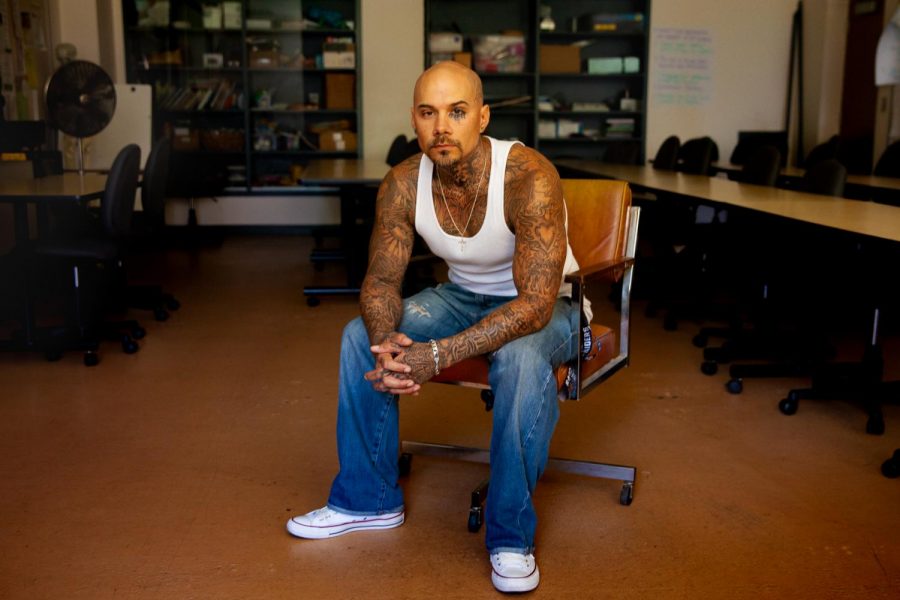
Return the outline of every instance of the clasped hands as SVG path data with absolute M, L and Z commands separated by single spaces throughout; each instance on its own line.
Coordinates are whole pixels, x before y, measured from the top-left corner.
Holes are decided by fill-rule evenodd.
M 364 375 L 365 380 L 370 382 L 376 391 L 407 395 L 416 395 L 421 388 L 421 384 L 430 379 L 434 374 L 434 359 L 430 343 L 417 343 L 404 334 L 397 332 L 393 332 L 385 337 L 380 343 L 370 346 L 370 350 L 375 357 L 375 368 Z

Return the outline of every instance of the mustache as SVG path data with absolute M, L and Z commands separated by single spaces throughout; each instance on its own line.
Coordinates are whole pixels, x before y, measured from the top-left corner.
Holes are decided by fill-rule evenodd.
M 448 137 L 437 137 L 430 143 L 429 148 L 432 148 L 438 145 L 452 145 L 460 148 L 460 143 Z

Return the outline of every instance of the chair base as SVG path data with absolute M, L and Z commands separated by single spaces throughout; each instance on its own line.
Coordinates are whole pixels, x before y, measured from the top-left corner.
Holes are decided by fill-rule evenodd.
M 636 467 L 609 464 L 590 461 L 581 461 L 550 457 L 547 463 L 547 468 L 583 476 L 618 480 L 623 482 L 619 498 L 620 505 L 628 506 L 632 503 L 636 473 Z M 409 441 L 402 441 L 399 463 L 401 477 L 409 474 L 413 455 L 419 455 L 453 459 L 490 465 L 489 451 L 480 448 Z M 484 506 L 490 479 L 485 479 L 476 486 L 471 495 L 471 502 L 468 521 L 469 532 L 478 532 L 483 522 Z

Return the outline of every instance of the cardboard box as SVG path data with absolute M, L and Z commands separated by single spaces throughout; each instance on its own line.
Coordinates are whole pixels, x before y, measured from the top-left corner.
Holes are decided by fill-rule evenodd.
M 461 52 L 463 49 L 463 38 L 462 34 L 451 32 L 436 32 L 429 35 L 429 51 L 432 53 L 443 53 L 450 54 L 456 52 Z
M 353 110 L 355 107 L 355 75 L 351 74 L 335 73 L 327 73 L 325 77 L 325 109 L 340 109 Z
M 557 137 L 557 124 L 555 120 L 540 119 L 538 125 L 538 137 L 541 139 L 553 139 Z
M 352 69 L 356 67 L 355 58 L 355 45 L 344 43 L 324 43 L 322 58 L 324 68 L 331 68 L 342 69 L 340 68 Z
M 357 138 L 355 132 L 340 130 L 331 130 L 319 133 L 319 148 L 323 151 L 350 152 L 356 151 L 357 147 Z
M 452 56 L 452 60 L 461 64 L 471 69 L 472 67 L 472 54 L 468 52 L 455 52 Z
M 541 73 L 579 73 L 581 64 L 580 51 L 580 47 L 572 45 L 555 45 L 541 44 L 540 48 L 539 65 Z

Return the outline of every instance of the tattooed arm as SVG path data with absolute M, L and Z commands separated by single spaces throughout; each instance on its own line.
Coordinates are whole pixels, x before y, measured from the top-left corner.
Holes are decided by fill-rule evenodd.
M 415 393 L 419 386 L 404 376 L 411 368 L 394 361 L 394 357 L 413 342 L 407 337 L 396 331 L 402 315 L 401 285 L 411 255 L 414 238 L 414 217 L 417 175 L 419 159 L 405 161 L 390 171 L 380 186 L 376 202 L 376 215 L 369 246 L 369 258 L 367 271 L 361 286 L 360 299 L 361 312 L 376 359 L 376 368 L 364 375 L 377 390 L 398 393 Z
M 517 145 L 510 151 L 505 178 L 505 208 L 508 222 L 515 236 L 515 251 L 513 261 L 513 278 L 519 295 L 505 304 L 471 327 L 453 336 L 438 341 L 441 369 L 467 358 L 493 351 L 510 341 L 542 329 L 551 318 L 561 282 L 566 253 L 565 209 L 559 176 L 550 162 L 536 151 Z M 413 344 L 399 359 L 411 366 L 410 377 L 418 383 L 433 377 L 433 363 L 430 346 L 426 344 Z

